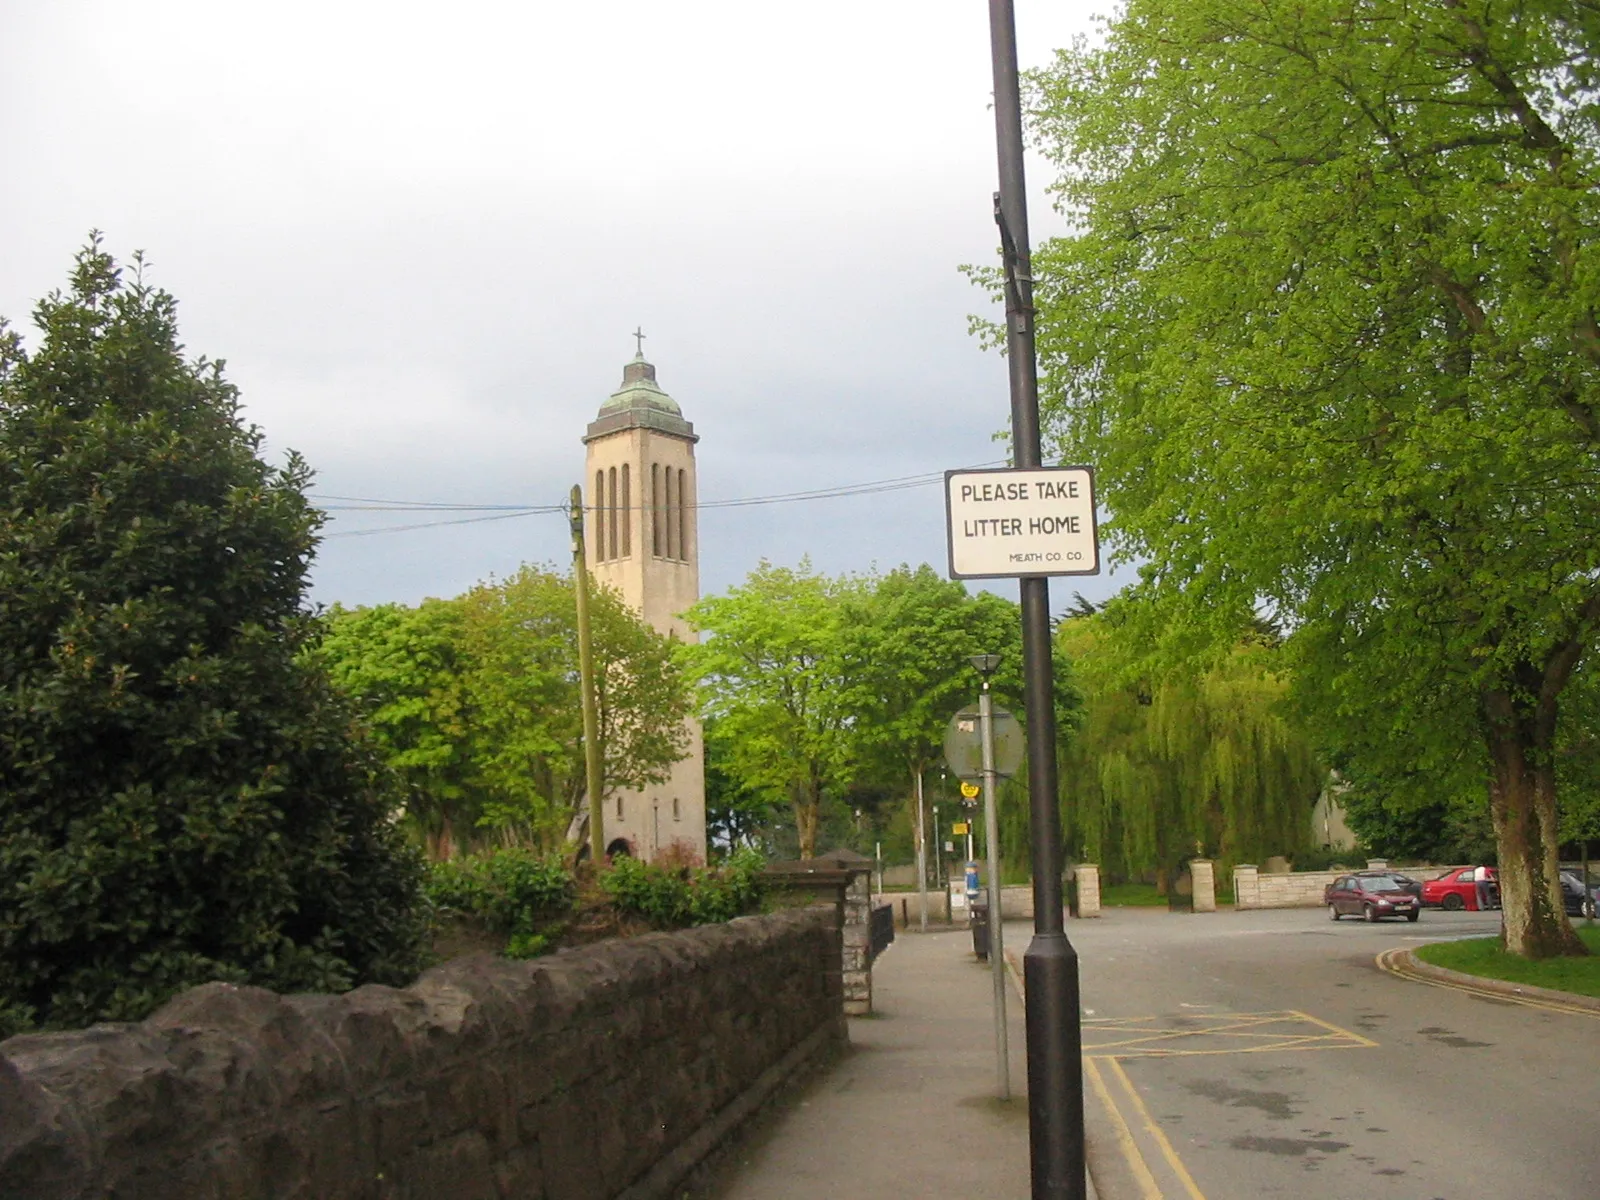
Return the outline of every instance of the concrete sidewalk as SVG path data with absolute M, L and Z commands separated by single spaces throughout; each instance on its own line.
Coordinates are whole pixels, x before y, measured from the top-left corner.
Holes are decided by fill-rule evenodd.
M 970 934 L 961 932 L 902 933 L 874 965 L 874 1017 L 850 1020 L 851 1050 L 785 1104 L 732 1153 L 709 1195 L 719 1200 L 788 1200 L 805 1195 L 860 1195 L 882 1200 L 913 1200 L 974 1195 L 990 1200 L 1027 1200 L 1031 1192 L 1023 1010 L 1014 987 L 1007 986 L 1012 1100 L 998 1100 L 990 972 L 972 955 Z

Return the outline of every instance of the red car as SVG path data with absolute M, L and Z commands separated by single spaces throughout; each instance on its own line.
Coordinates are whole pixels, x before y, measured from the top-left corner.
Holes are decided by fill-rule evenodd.
M 1327 886 L 1325 896 L 1330 919 L 1337 921 L 1344 915 L 1363 916 L 1368 922 L 1376 922 L 1386 917 L 1402 917 L 1414 923 L 1420 915 L 1420 902 L 1389 874 L 1363 874 L 1343 875 Z
M 1451 911 L 1480 911 L 1484 906 L 1479 904 L 1479 893 L 1475 873 L 1479 868 L 1469 867 L 1453 868 L 1441 875 L 1423 883 L 1421 898 L 1425 906 L 1436 906 Z M 1496 868 L 1484 868 L 1488 876 L 1488 908 L 1499 908 L 1499 898 Z

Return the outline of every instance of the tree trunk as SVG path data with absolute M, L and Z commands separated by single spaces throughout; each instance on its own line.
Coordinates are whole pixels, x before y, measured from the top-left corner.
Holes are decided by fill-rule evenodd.
M 1490 807 L 1498 847 L 1503 941 L 1505 950 L 1531 959 L 1588 953 L 1566 918 L 1559 884 L 1559 850 L 1553 758 L 1555 719 L 1553 699 L 1547 706 L 1535 699 L 1524 700 L 1510 691 L 1492 690 L 1484 693 L 1485 731 L 1490 764 Z
M 447 862 L 455 856 L 456 848 L 452 825 L 448 816 L 442 816 L 437 830 L 425 832 L 424 838 L 426 856 L 433 862 Z
M 799 847 L 799 857 L 803 860 L 815 857 L 821 798 L 819 786 L 813 783 L 806 786 L 794 788 L 791 793 Z

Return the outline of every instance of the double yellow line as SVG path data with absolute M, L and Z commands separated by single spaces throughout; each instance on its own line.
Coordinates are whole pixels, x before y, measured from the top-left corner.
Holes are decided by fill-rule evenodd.
M 1600 1010 L 1540 997 L 1475 985 L 1467 982 L 1436 978 L 1415 969 L 1411 964 L 1412 952 L 1405 948 L 1390 948 L 1376 956 L 1376 965 L 1385 972 L 1405 980 L 1458 991 L 1482 998 L 1497 1000 L 1564 1014 L 1600 1019 Z
M 1166 1195 L 1157 1182 L 1120 1107 L 1113 1097 L 1098 1063 L 1104 1062 L 1144 1129 L 1153 1141 L 1190 1200 L 1207 1200 L 1139 1095 L 1117 1057 L 1084 1055 L 1081 1060 L 1084 1073 L 1109 1116 L 1119 1149 L 1142 1193 L 1142 1200 L 1165 1200 Z M 1019 997 L 1026 1003 L 1024 978 L 1020 963 L 1013 950 L 1005 951 L 1007 972 Z
M 1191 1200 L 1206 1200 L 1203 1194 L 1164 1133 L 1138 1094 L 1117 1057 L 1086 1056 L 1082 1059 L 1084 1072 L 1110 1118 L 1119 1148 L 1142 1193 L 1143 1200 L 1165 1200 L 1167 1194 L 1158 1184 L 1119 1105 L 1105 1079 L 1099 1064 L 1103 1062 L 1146 1133 L 1155 1144 L 1175 1178 Z

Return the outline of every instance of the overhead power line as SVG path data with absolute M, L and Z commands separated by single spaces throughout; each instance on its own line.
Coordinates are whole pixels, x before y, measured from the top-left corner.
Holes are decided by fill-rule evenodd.
M 310 498 L 326 511 L 421 512 L 484 514 L 407 524 L 334 532 L 324 535 L 329 539 L 404 532 L 452 525 L 509 519 L 541 514 L 567 513 L 567 505 L 470 504 L 314 494 Z M 943 470 L 879 480 L 785 493 L 700 502 L 690 507 L 700 510 L 808 502 L 905 490 L 936 485 L 944 479 Z M 996 460 L 961 469 L 975 469 L 1004 465 L 1006 460 Z M 650 505 L 629 505 L 627 511 L 642 511 Z
M 329 510 L 406 511 L 513 511 L 521 513 L 539 511 L 565 511 L 565 506 L 560 505 L 498 504 L 468 504 L 437 502 L 389 500 L 382 499 L 312 494 L 312 498 L 318 500 L 320 509 Z M 337 503 L 319 503 L 323 500 L 329 500 Z
M 356 530 L 334 532 L 324 535 L 324 539 L 368 536 L 380 534 L 404 532 L 444 526 L 502 520 L 557 511 L 545 508 L 495 513 L 487 516 L 465 517 L 448 520 L 376 527 Z

